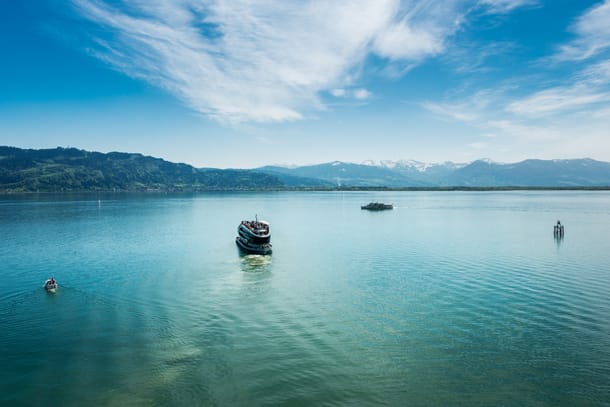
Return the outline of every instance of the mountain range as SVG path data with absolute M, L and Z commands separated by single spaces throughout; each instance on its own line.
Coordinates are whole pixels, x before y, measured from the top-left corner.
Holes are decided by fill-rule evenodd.
M 335 162 L 299 167 L 268 166 L 245 170 L 235 169 L 196 168 L 188 164 L 174 163 L 140 154 L 115 152 L 109 153 L 91 152 L 74 148 L 62 148 L 34 150 L 0 146 L 0 193 L 28 192 L 103 191 L 201 191 L 224 190 L 330 189 L 339 188 L 435 188 L 466 187 L 489 188 L 497 187 L 552 188 L 610 187 L 610 163 L 590 159 L 546 160 L 531 159 L 511 164 L 496 163 L 489 160 L 480 160 L 463 164 L 448 162 L 440 164 L 430 164 L 414 161 L 390 161 L 355 163 Z
M 447 162 L 440 164 L 427 164 L 415 161 L 398 161 L 366 162 L 362 164 L 355 164 L 336 161 L 330 163 L 292 168 L 275 166 L 259 167 L 256 171 L 280 177 L 286 175 L 321 180 L 339 187 L 387 187 L 391 188 L 414 187 L 536 187 L 589 187 L 610 185 L 610 163 L 586 159 L 552 160 L 531 159 L 511 164 L 496 163 L 489 160 L 479 160 L 465 164 Z

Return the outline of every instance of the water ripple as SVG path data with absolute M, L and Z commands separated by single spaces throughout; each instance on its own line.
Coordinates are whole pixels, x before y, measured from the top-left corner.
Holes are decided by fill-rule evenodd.
M 610 194 L 500 193 L 437 193 L 354 192 L 350 193 L 227 194 L 180 197 L 117 198 L 99 208 L 84 199 L 3 205 L 0 231 L 6 238 L 0 252 L 0 272 L 6 287 L 0 295 L 0 344 L 3 366 L 12 373 L 0 379 L 0 403 L 43 405 L 50 390 L 60 405 L 452 405 L 604 405 L 610 393 L 610 278 L 610 259 L 603 239 L 610 225 Z M 237 222 L 253 210 L 268 213 L 273 228 L 274 252 L 273 256 L 240 256 L 233 241 Z M 547 233 L 558 212 L 571 223 L 568 236 L 558 243 Z M 373 200 L 395 202 L 395 211 L 373 214 L 361 212 L 358 204 Z M 48 295 L 40 286 L 53 273 L 61 284 L 57 295 Z

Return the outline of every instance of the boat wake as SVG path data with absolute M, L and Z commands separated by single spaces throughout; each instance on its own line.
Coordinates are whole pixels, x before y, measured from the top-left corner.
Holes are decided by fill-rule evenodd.
M 241 256 L 241 267 L 243 271 L 248 272 L 264 272 L 269 271 L 272 261 L 272 257 L 264 255 L 248 254 Z

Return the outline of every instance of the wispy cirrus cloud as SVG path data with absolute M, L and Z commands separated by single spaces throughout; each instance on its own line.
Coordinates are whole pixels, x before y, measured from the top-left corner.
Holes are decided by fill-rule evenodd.
M 610 0 L 606 0 L 577 17 L 571 27 L 577 35 L 575 39 L 559 48 L 560 52 L 550 57 L 557 61 L 579 63 L 570 65 L 571 73 L 562 78 L 555 78 L 556 84 L 518 97 L 518 92 L 511 94 L 505 89 L 499 88 L 494 91 L 478 91 L 461 99 L 434 103 L 428 101 L 421 106 L 432 112 L 458 121 L 475 123 L 480 128 L 496 128 L 514 133 L 517 126 L 522 130 L 529 127 L 521 125 L 511 127 L 506 123 L 518 123 L 543 117 L 552 120 L 559 119 L 559 115 L 578 114 L 586 111 L 603 112 L 596 116 L 605 117 L 604 113 L 610 105 L 610 60 L 600 55 L 606 48 L 610 48 Z M 532 5 L 536 2 L 504 1 L 485 0 L 481 2 L 487 4 L 491 9 L 506 10 L 518 5 Z M 518 88 L 526 89 L 527 78 L 514 78 Z M 540 70 L 554 69 L 539 65 Z M 501 127 L 492 123 L 503 123 Z M 493 109 L 487 108 L 493 105 Z
M 440 117 L 461 123 L 474 130 L 473 136 L 477 141 L 471 143 L 470 147 L 475 150 L 484 147 L 488 151 L 516 159 L 520 151 L 529 151 L 536 145 L 550 158 L 559 157 L 569 152 L 575 156 L 591 156 L 591 146 L 597 145 L 602 149 L 610 148 L 610 140 L 607 136 L 610 114 L 610 66 L 606 61 L 592 66 L 572 76 L 566 84 L 545 89 L 519 97 L 514 95 L 524 87 L 520 86 L 508 86 L 495 89 L 462 94 L 440 102 L 424 102 L 422 107 Z
M 473 41 L 469 43 L 463 44 L 459 47 L 454 47 L 444 54 L 442 58 L 448 64 L 457 72 L 463 74 L 481 74 L 493 71 L 493 64 L 489 64 L 489 60 L 504 57 L 515 52 L 518 47 L 515 43 L 505 41 L 503 42 L 492 42 L 478 43 Z
M 559 47 L 559 51 L 553 58 L 558 61 L 578 61 L 590 58 L 610 48 L 610 0 L 606 0 L 590 9 L 578 18 L 572 26 L 571 30 L 576 36 L 572 41 Z
M 607 119 L 610 106 L 610 60 L 592 65 L 566 79 L 564 84 L 547 88 L 521 96 L 516 96 L 525 86 L 525 82 L 519 84 L 515 83 L 495 88 L 463 93 L 440 102 L 425 102 L 420 105 L 438 116 L 461 122 L 484 131 L 483 135 L 488 135 L 490 130 L 498 131 L 502 134 L 524 137 L 528 134 L 533 138 L 543 135 L 548 136 L 562 133 L 561 127 L 558 123 L 572 122 L 569 127 L 571 131 L 585 120 L 596 119 Z
M 372 40 L 372 47 L 371 51 L 382 57 L 392 60 L 418 61 L 427 57 L 437 55 L 445 50 L 447 38 L 456 32 L 463 20 L 466 11 L 464 7 L 467 2 L 455 0 L 440 3 L 432 0 L 412 1 L 395 2 L 395 17 L 379 28 Z
M 475 124 L 480 122 L 489 116 L 489 110 L 497 110 L 497 104 L 505 89 L 500 85 L 497 89 L 483 89 L 456 100 L 446 100 L 442 102 L 436 102 L 426 101 L 420 105 L 425 109 L 442 117 L 461 122 Z
M 506 111 L 518 115 L 533 117 L 539 117 L 545 115 L 565 114 L 567 112 L 575 112 L 594 109 L 602 109 L 610 103 L 610 60 L 602 60 L 601 62 L 593 63 L 578 71 L 566 80 L 567 84 L 551 87 L 513 101 L 506 106 Z
M 472 129 L 471 134 L 472 141 L 467 144 L 475 158 L 483 151 L 500 159 L 512 161 L 528 158 L 524 153 L 537 149 L 539 156 L 548 155 L 548 158 L 557 158 L 562 149 L 572 138 L 573 127 L 562 126 L 559 122 L 552 120 L 533 120 L 531 116 L 525 116 L 507 111 L 506 106 L 510 98 L 511 87 L 506 87 L 495 90 L 489 90 L 463 95 L 459 98 L 438 103 L 429 102 L 422 104 L 424 108 L 438 116 L 463 124 Z M 548 145 L 554 145 L 553 150 L 549 149 Z
M 491 13 L 502 14 L 507 13 L 515 9 L 520 8 L 526 6 L 534 6 L 539 4 L 539 0 L 481 0 L 478 4 L 486 6 L 488 12 Z
M 606 0 L 581 13 L 569 27 L 575 35 L 573 39 L 559 47 L 555 53 L 543 59 L 544 63 L 533 64 L 527 74 L 504 79 L 505 86 L 498 85 L 492 90 L 479 90 L 466 87 L 456 90 L 440 101 L 421 103 L 422 107 L 440 117 L 460 123 L 472 131 L 469 146 L 474 151 L 486 150 L 491 154 L 504 155 L 513 159 L 522 151 L 530 151 L 535 147 L 549 157 L 572 156 L 590 156 L 596 152 L 610 148 L 608 133 L 610 114 L 610 37 L 610 0 Z M 489 9 L 500 13 L 518 2 L 488 1 Z M 477 72 L 477 64 L 471 64 L 465 71 Z M 537 6 L 534 2 L 527 4 L 523 1 L 522 5 Z M 450 59 L 455 51 L 444 57 Z
M 447 102 L 428 102 L 430 101 L 422 103 L 422 107 L 440 116 L 447 117 L 453 120 L 468 123 L 476 121 L 479 117 L 479 111 L 468 103 L 464 102 L 451 103 Z
M 570 29 L 575 34 L 575 38 L 558 48 L 558 52 L 546 59 L 562 63 L 572 69 L 572 73 L 563 79 L 563 83 L 538 91 L 507 104 L 506 111 L 516 115 L 533 117 L 550 116 L 569 113 L 576 113 L 588 110 L 605 110 L 610 102 L 610 62 L 605 51 L 610 49 L 610 0 L 605 0 L 587 10 L 572 23 Z
M 306 111 L 325 107 L 320 95 L 324 91 L 337 96 L 334 90 L 357 86 L 363 65 L 369 55 L 375 55 L 401 74 L 425 59 L 445 52 L 448 41 L 456 32 L 472 7 L 481 7 L 490 12 L 504 12 L 531 2 L 523 0 L 498 0 L 494 1 L 454 0 L 445 2 L 413 0 L 341 1 L 310 0 L 298 2 L 236 0 L 178 0 L 170 2 L 159 0 L 72 0 L 78 14 L 102 28 L 94 31 L 90 53 L 126 75 L 144 80 L 173 94 L 194 110 L 220 121 L 237 122 L 269 122 L 301 119 Z M 369 90 L 357 90 L 348 92 L 355 99 L 366 99 L 371 95 Z
M 506 110 L 514 114 L 530 116 L 538 116 L 548 114 L 557 114 L 561 112 L 572 110 L 582 107 L 589 107 L 593 104 L 597 104 L 603 102 L 610 102 L 610 92 L 601 92 L 584 85 L 574 85 L 576 86 L 556 87 L 538 92 L 525 98 L 515 101 L 507 105 Z
M 349 73 L 363 57 L 366 45 L 378 26 L 388 19 L 388 7 L 368 7 L 367 14 L 342 9 L 329 3 L 307 4 L 297 7 L 289 3 L 272 4 L 268 2 L 257 5 L 249 1 L 215 2 L 184 1 L 169 3 L 161 1 L 131 2 L 119 11 L 103 2 L 84 0 L 77 0 L 76 4 L 84 16 L 110 30 L 110 35 L 99 42 L 94 54 L 129 76 L 143 79 L 174 94 L 195 110 L 220 120 L 231 121 L 281 121 L 301 118 L 300 108 L 321 105 L 316 92 L 333 85 Z M 332 24 L 322 15 L 354 22 L 358 29 L 346 24 Z M 309 30 L 295 30 L 294 27 L 302 27 L 305 21 Z

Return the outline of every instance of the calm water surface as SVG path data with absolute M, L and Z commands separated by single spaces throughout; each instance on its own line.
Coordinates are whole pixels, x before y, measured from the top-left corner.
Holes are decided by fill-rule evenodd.
M 610 405 L 610 192 L 398 192 L 310 193 L 301 192 L 186 195 L 115 195 L 0 197 L 0 405 L 185 405 L 254 406 L 263 405 L 391 405 L 497 405 L 564 406 Z M 273 256 L 240 256 L 234 242 L 238 222 L 256 215 L 272 223 Z M 359 206 L 373 200 L 395 203 L 394 211 L 365 212 Z M 61 286 L 56 295 L 46 294 L 41 284 L 52 274 Z M 567 231 L 563 240 L 553 239 L 552 226 L 560 218 Z

